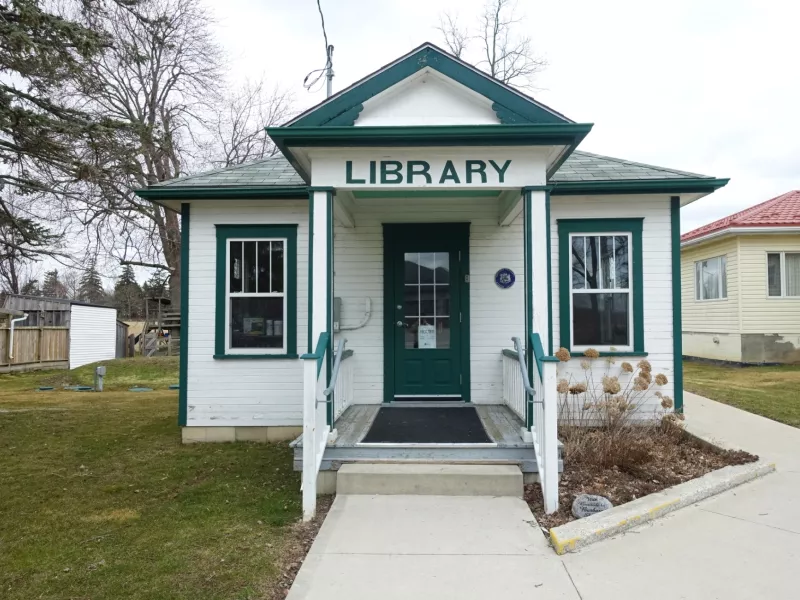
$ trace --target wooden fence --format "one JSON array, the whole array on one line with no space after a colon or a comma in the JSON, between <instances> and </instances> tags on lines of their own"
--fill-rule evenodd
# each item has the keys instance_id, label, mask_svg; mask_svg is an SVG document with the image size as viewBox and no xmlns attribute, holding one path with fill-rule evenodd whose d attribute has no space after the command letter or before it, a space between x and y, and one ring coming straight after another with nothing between
<instances>
[{"instance_id":1,"label":"wooden fence","mask_svg":"<svg viewBox=\"0 0 800 600\"><path fill-rule=\"evenodd\" d=\"M0 373L45 368L69 368L69 327L42 327L15 327L13 342L13 358L9 359L9 350L10 328L6 327L0 327Z\"/></svg>"}]
</instances>

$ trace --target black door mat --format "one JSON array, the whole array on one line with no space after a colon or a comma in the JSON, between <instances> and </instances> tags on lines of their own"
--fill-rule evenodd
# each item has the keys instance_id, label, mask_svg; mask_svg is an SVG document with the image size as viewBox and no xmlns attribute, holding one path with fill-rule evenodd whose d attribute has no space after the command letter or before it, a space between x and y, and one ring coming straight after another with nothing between
<instances>
[{"instance_id":1,"label":"black door mat","mask_svg":"<svg viewBox=\"0 0 800 600\"><path fill-rule=\"evenodd\" d=\"M470 406L438 407L410 407L394 406L392 407L381 407L362 443L448 443L453 444L492 443L485 430L476 409Z\"/></svg>"}]
</instances>

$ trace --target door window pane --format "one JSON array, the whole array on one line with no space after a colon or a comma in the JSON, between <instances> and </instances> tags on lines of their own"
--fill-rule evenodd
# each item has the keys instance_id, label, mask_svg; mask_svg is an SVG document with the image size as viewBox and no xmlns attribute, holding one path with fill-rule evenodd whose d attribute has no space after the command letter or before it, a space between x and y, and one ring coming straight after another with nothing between
<instances>
[{"instance_id":1,"label":"door window pane","mask_svg":"<svg viewBox=\"0 0 800 600\"><path fill-rule=\"evenodd\" d=\"M450 349L450 336L451 332L450 327L450 318L436 318L436 347L439 349Z\"/></svg>"},{"instance_id":2,"label":"door window pane","mask_svg":"<svg viewBox=\"0 0 800 600\"><path fill-rule=\"evenodd\" d=\"M446 284L450 282L449 253L443 253L435 253L435 284Z\"/></svg>"},{"instance_id":3,"label":"door window pane","mask_svg":"<svg viewBox=\"0 0 800 600\"><path fill-rule=\"evenodd\" d=\"M625 346L630 344L629 327L629 292L622 293L581 293L573 295L573 320L574 344L582 346Z\"/></svg>"},{"instance_id":4,"label":"door window pane","mask_svg":"<svg viewBox=\"0 0 800 600\"><path fill-rule=\"evenodd\" d=\"M434 283L434 275L436 263L435 253L419 253L419 259L418 259L420 271L420 283L427 283L431 284Z\"/></svg>"},{"instance_id":5,"label":"door window pane","mask_svg":"<svg viewBox=\"0 0 800 600\"><path fill-rule=\"evenodd\" d=\"M443 252L433 253L404 253L405 272L403 298L405 349L429 349L450 347L450 334L449 321L451 292L450 294L449 253Z\"/></svg>"},{"instance_id":6,"label":"door window pane","mask_svg":"<svg viewBox=\"0 0 800 600\"><path fill-rule=\"evenodd\" d=\"M436 286L430 285L419 285L420 295L420 316L430 317L435 316L435 294Z\"/></svg>"},{"instance_id":7,"label":"door window pane","mask_svg":"<svg viewBox=\"0 0 800 600\"><path fill-rule=\"evenodd\" d=\"M781 257L780 253L768 253L767 258L768 286L768 292L769 296L782 296L781 285L781 270L780 265L781 261Z\"/></svg>"},{"instance_id":8,"label":"door window pane","mask_svg":"<svg viewBox=\"0 0 800 600\"><path fill-rule=\"evenodd\" d=\"M284 299L280 297L232 297L230 301L230 348L282 348L284 331L283 310Z\"/></svg>"}]
</instances>

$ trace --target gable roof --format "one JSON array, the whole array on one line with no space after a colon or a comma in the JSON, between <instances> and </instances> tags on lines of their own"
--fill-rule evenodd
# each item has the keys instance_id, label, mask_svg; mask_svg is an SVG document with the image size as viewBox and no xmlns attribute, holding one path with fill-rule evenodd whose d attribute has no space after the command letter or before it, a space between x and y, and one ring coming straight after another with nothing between
<instances>
[{"instance_id":1,"label":"gable roof","mask_svg":"<svg viewBox=\"0 0 800 600\"><path fill-rule=\"evenodd\" d=\"M154 198L182 197L199 199L207 197L224 197L227 191L236 191L235 197L263 197L306 198L308 189L306 183L286 158L281 153L271 157L243 164L159 183L137 192L140 196ZM566 160L548 182L554 186L554 193L586 193L598 187L610 186L605 193L612 193L628 185L633 192L636 186L670 186L678 190L691 184L695 186L722 187L728 180L721 180L708 176L629 161L576 150Z\"/></svg>"},{"instance_id":2,"label":"gable roof","mask_svg":"<svg viewBox=\"0 0 800 600\"><path fill-rule=\"evenodd\" d=\"M363 103L423 69L430 68L493 101L492 107L501 123L506 124L572 124L571 120L553 109L454 56L430 42L426 42L403 56L373 72L287 122L283 127L336 126L353 126L363 108Z\"/></svg>"},{"instance_id":3,"label":"gable roof","mask_svg":"<svg viewBox=\"0 0 800 600\"><path fill-rule=\"evenodd\" d=\"M703 238L715 233L739 228L760 227L758 228L769 227L779 228L786 227L800 227L800 190L794 190L781 195L693 230L681 236L682 243Z\"/></svg>"}]
</instances>

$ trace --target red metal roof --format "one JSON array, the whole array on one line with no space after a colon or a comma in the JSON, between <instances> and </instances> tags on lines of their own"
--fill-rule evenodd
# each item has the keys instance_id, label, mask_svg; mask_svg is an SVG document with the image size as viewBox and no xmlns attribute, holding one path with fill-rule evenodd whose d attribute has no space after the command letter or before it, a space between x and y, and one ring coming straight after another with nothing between
<instances>
[{"instance_id":1,"label":"red metal roof","mask_svg":"<svg viewBox=\"0 0 800 600\"><path fill-rule=\"evenodd\" d=\"M794 190L777 197L693 230L681 236L681 242L685 242L693 239L702 237L721 230L742 227L777 227L800 226L800 190Z\"/></svg>"}]
</instances>

